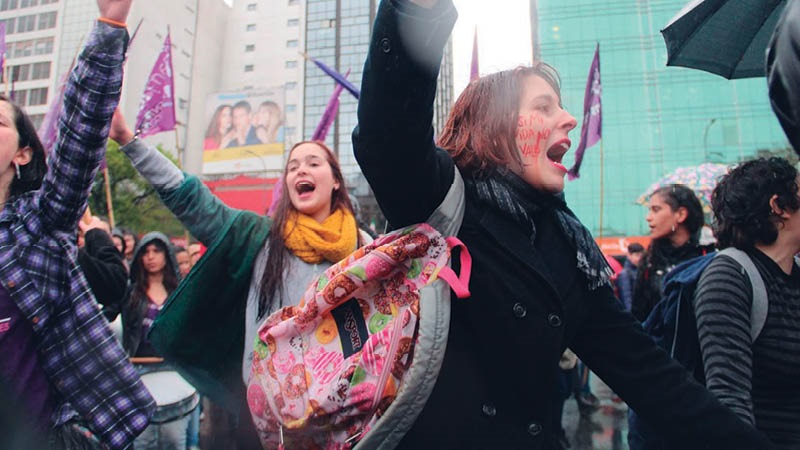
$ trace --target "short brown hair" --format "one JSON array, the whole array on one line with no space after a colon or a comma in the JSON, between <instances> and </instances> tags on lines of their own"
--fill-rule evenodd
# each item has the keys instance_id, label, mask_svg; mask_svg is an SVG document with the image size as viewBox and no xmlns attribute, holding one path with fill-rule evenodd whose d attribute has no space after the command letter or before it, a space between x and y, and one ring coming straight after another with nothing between
<instances>
[{"instance_id":1,"label":"short brown hair","mask_svg":"<svg viewBox=\"0 0 800 450\"><path fill-rule=\"evenodd\" d=\"M470 83L457 100L438 140L438 145L450 153L459 169L466 174L479 174L493 167L515 165L520 168L522 164L516 144L516 134L524 79L533 75L540 77L550 84L560 98L560 79L556 70L551 66L543 62L538 62L529 67L523 66L482 77Z\"/></svg>"}]
</instances>

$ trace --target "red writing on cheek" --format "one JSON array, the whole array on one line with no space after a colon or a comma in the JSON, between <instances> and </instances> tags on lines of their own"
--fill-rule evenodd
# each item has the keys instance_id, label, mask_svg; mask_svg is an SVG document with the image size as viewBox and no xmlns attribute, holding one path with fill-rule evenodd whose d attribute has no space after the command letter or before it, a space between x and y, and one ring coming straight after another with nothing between
<instances>
[{"instance_id":1,"label":"red writing on cheek","mask_svg":"<svg viewBox=\"0 0 800 450\"><path fill-rule=\"evenodd\" d=\"M550 135L551 131L550 129L543 128L544 124L542 118L536 115L531 115L527 116L519 116L516 138L518 147L523 157L536 157L542 152L542 145L546 142Z\"/></svg>"}]
</instances>

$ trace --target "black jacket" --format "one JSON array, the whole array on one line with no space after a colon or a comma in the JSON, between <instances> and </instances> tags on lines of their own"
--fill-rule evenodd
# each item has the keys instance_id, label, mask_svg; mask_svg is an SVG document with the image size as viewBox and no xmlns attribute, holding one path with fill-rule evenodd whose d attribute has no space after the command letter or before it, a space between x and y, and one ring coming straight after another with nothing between
<instances>
[{"instance_id":1,"label":"black jacket","mask_svg":"<svg viewBox=\"0 0 800 450\"><path fill-rule=\"evenodd\" d=\"M103 313L107 320L112 321L119 313L126 291L128 275L121 256L109 235L104 230L92 229L85 233L85 246L78 250L78 264L86 277L90 288L98 301L103 307Z\"/></svg>"},{"instance_id":2,"label":"black jacket","mask_svg":"<svg viewBox=\"0 0 800 450\"><path fill-rule=\"evenodd\" d=\"M399 448L480 449L556 449L555 420L552 405L557 394L557 368L561 353L568 346L643 417L657 424L675 443L675 448L772 449L764 437L740 421L655 345L629 313L624 312L609 286L589 292L584 276L576 269L574 252L549 213L536 218L537 239L531 244L528 233L515 222L490 209L480 208L468 189L464 222L458 235L474 257L469 300L452 299L451 328L444 363L430 399ZM457 13L449 0L441 0L431 12L401 0L383 0L378 12L364 72L358 113L359 125L353 135L355 155L388 221L396 227L424 221L444 197L453 179L455 166L447 153L433 146L432 115L439 61Z\"/></svg>"}]
</instances>

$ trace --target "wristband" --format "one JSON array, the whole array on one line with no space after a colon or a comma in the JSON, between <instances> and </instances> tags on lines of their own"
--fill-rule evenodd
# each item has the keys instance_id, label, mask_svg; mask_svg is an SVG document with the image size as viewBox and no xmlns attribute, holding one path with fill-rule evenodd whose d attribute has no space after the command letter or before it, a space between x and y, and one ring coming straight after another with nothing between
<instances>
[{"instance_id":1,"label":"wristband","mask_svg":"<svg viewBox=\"0 0 800 450\"><path fill-rule=\"evenodd\" d=\"M127 28L127 24L123 22L116 21L108 18L103 17L99 17L101 18L97 18L98 22L102 22L115 27L122 28Z\"/></svg>"}]
</instances>

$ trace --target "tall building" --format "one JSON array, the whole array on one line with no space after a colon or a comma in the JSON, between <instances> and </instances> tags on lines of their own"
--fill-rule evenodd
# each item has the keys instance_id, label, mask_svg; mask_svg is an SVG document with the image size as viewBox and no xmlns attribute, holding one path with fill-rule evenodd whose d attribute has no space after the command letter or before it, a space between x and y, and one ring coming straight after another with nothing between
<instances>
[{"instance_id":1,"label":"tall building","mask_svg":"<svg viewBox=\"0 0 800 450\"><path fill-rule=\"evenodd\" d=\"M600 45L603 120L602 143L587 150L579 180L567 184L566 193L570 205L593 233L608 236L648 234L644 208L634 202L653 182L679 166L690 166L708 162L732 163L756 154L761 149L784 149L788 144L770 108L764 79L730 81L701 71L678 67L666 67L666 47L659 31L685 5L685 0L588 2L584 0L531 0L532 14L536 14L542 59L558 69L562 79L562 98L565 106L581 122L585 84L596 44ZM577 147L580 132L580 127L572 133L573 149Z\"/></svg>"},{"instance_id":2,"label":"tall building","mask_svg":"<svg viewBox=\"0 0 800 450\"><path fill-rule=\"evenodd\" d=\"M360 87L364 63L368 50L378 0L306 0L306 50L308 54L343 74L349 71L348 80ZM345 90L340 97L339 113L335 123L326 138L326 142L338 156L351 193L358 199L366 217L379 215L368 186L353 156L351 134L357 122L357 100ZM305 138L312 136L327 105L334 87L332 79L311 62L305 62L305 99L303 129ZM448 45L440 73L434 120L437 131L443 124L453 104L452 45Z\"/></svg>"}]
</instances>

